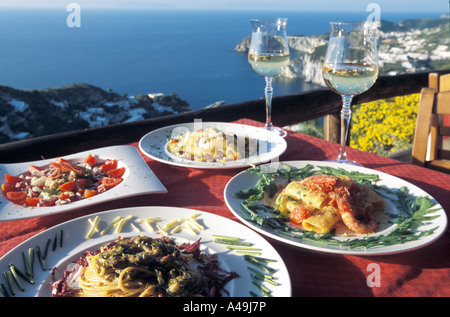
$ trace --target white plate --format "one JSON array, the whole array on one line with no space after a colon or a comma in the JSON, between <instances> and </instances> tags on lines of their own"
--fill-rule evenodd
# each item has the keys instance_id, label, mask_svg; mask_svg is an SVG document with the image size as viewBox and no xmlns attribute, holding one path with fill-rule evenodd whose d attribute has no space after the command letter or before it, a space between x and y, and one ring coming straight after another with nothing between
<instances>
[{"instance_id":1,"label":"white plate","mask_svg":"<svg viewBox=\"0 0 450 317\"><path fill-rule=\"evenodd\" d=\"M126 171L123 176L123 180L118 186L98 195L85 199L64 205L44 207L26 207L15 204L6 199L2 193L0 199L0 221L6 221L34 217L64 212L96 204L102 202L148 193L167 193L167 190L142 158L137 149L131 146L113 146L103 148L95 149L70 155L63 156L63 158L76 162L84 160L89 154L96 155L104 159L108 158L118 160L119 167L126 166ZM0 164L0 178L1 183L5 183L5 174L18 175L27 171L31 164L38 166L46 166L56 158L37 161L11 164Z\"/></svg>"},{"instance_id":2,"label":"white plate","mask_svg":"<svg viewBox=\"0 0 450 317\"><path fill-rule=\"evenodd\" d=\"M248 220L241 204L242 200L232 196L237 192L254 185L259 177L254 174L250 174L245 171L238 174L229 181L225 188L224 194L226 203L229 209L244 223L255 230L267 236L279 241L298 247L323 252L341 254L374 255L394 254L414 250L423 247L431 243L437 239L445 232L447 224L447 217L442 207L426 192L410 183L391 175L367 168L327 162L311 161L289 161L287 162L280 162L296 168L301 168L309 164L315 167L321 166L337 168L342 168L348 171L355 171L367 174L376 174L380 177L376 184L381 186L385 186L390 189L396 191L402 187L406 187L413 198L420 197L428 197L437 204L432 208L437 210L431 216L438 216L437 218L430 220L416 229L419 231L425 231L437 227L437 229L431 235L421 237L417 240L388 246L376 246L368 248L359 247L357 248L351 248L347 246L340 246L328 245L318 242L303 241L298 237L292 237L282 233L277 230L259 226L255 222ZM398 226L389 222L380 227L380 231L370 236L375 236L385 235L394 230ZM392 201L387 200L386 214L398 215L400 212ZM346 240L351 239L353 244L364 237L359 236L357 237L335 237L336 239ZM277 166L273 164L271 171L275 171ZM267 164L262 166L271 166Z\"/></svg>"},{"instance_id":3,"label":"white plate","mask_svg":"<svg viewBox=\"0 0 450 317\"><path fill-rule=\"evenodd\" d=\"M225 245L213 241L211 235L234 235L246 241L253 242L253 246L262 250L261 257L272 259L277 261L268 265L276 270L274 276L280 285L276 286L269 284L265 286L271 290L274 297L291 297L291 286L288 271L282 259L273 247L258 234L235 221L219 216L205 212L189 209L170 207L137 207L112 210L93 214L74 219L51 228L25 241L6 254L0 261L0 272L8 271L9 263L12 263L25 273L22 258L22 251L27 255L28 248L34 248L37 244L43 253L47 240L63 232L63 247L58 247L53 251L50 246L46 260L46 271L42 271L39 262L36 257L34 263L35 285L22 281L25 289L24 293L15 286L15 296L51 296L49 285L53 280L50 269L56 267L57 278L71 261L76 260L86 250L95 251L99 246L103 245L119 236L126 237L140 235L132 227L132 223L148 236L154 238L161 237L161 235L151 231L136 220L144 218L158 217L162 220L158 223L161 227L176 218L183 219L198 213L197 220L205 228L196 235L186 230L182 230L170 236L177 242L194 242L200 238L201 250L209 254L217 253L222 268L228 271L235 271L240 277L229 282L225 287L232 297L248 297L250 291L258 293L258 289L252 285L251 272L247 267L252 265L245 261L243 255L237 254L236 251L227 249ZM104 230L117 216L126 217L132 214L133 218L124 227L122 233L115 233L113 228L103 235L98 233L88 240L85 237L90 228L88 220L98 215L100 220L99 230ZM3 285L7 286L6 282L2 280Z\"/></svg>"},{"instance_id":4,"label":"white plate","mask_svg":"<svg viewBox=\"0 0 450 317\"><path fill-rule=\"evenodd\" d=\"M139 147L142 152L149 157L157 161L177 166L207 169L216 169L237 168L246 167L263 163L276 159L287 149L287 143L283 138L276 134L258 127L231 123L211 122L201 122L178 124L161 128L153 131L145 135L139 142ZM201 128L205 129L208 127L215 127L222 131L236 134L239 137L247 137L259 140L260 144L259 151L259 155L253 156L246 159L224 162L198 162L180 158L176 158L168 155L165 148L168 140L184 131L195 131Z\"/></svg>"}]
</instances>

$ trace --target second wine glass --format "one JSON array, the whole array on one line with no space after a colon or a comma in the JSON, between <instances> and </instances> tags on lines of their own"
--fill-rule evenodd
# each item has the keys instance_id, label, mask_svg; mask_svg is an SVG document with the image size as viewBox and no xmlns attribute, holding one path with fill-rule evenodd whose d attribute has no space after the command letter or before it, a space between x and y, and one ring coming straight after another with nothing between
<instances>
[{"instance_id":1,"label":"second wine glass","mask_svg":"<svg viewBox=\"0 0 450 317\"><path fill-rule=\"evenodd\" d=\"M266 84L265 89L266 113L266 119L265 128L276 132L282 136L286 136L286 131L273 126L271 119L272 101L273 90L272 85L273 77L278 76L289 63L290 57L288 43L286 33L287 18L279 18L277 19L251 19L252 31L248 56L248 60L251 67L257 74L265 77Z\"/></svg>"},{"instance_id":2,"label":"second wine glass","mask_svg":"<svg viewBox=\"0 0 450 317\"><path fill-rule=\"evenodd\" d=\"M337 158L331 161L348 164L357 165L361 165L360 163L347 159L346 147L351 117L351 104L353 97L366 91L374 84L378 76L378 64L376 38L376 30L373 24L368 22L359 23L341 22L330 22L330 36L323 66L323 78L327 86L333 91L341 95L343 104L341 112L341 124L340 151Z\"/></svg>"}]
</instances>

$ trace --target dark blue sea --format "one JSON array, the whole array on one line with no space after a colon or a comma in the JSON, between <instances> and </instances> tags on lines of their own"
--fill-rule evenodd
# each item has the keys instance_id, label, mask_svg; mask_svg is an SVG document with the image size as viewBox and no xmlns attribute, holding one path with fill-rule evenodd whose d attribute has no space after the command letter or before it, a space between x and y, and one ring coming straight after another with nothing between
<instances>
[{"instance_id":1,"label":"dark blue sea","mask_svg":"<svg viewBox=\"0 0 450 317\"><path fill-rule=\"evenodd\" d=\"M81 9L81 27L69 27L66 22L69 12L64 9L0 9L0 84L22 89L38 89L59 87L73 83L86 83L131 96L150 93L176 93L190 104L192 109L198 109L222 100L227 104L262 98L264 94L264 79L252 72L248 64L246 55L234 51L235 46L251 33L250 19L261 17L288 17L287 34L318 35L328 31L328 22L335 20L364 20L369 12L278 12L232 11L174 11ZM297 80L276 79L274 83L274 95L289 94L316 88L317 86ZM412 18L439 17L441 13L382 13L380 18L394 22Z\"/></svg>"}]
</instances>

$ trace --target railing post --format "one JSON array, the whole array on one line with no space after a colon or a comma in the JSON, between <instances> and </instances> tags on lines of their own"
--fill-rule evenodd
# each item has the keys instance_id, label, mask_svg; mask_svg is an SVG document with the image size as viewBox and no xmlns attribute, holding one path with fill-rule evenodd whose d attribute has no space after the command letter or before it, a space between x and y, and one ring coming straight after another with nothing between
<instances>
[{"instance_id":1,"label":"railing post","mask_svg":"<svg viewBox=\"0 0 450 317\"><path fill-rule=\"evenodd\" d=\"M339 113L335 113L333 114L329 114L324 116L324 139L331 142L338 143L340 142L340 115Z\"/></svg>"}]
</instances>

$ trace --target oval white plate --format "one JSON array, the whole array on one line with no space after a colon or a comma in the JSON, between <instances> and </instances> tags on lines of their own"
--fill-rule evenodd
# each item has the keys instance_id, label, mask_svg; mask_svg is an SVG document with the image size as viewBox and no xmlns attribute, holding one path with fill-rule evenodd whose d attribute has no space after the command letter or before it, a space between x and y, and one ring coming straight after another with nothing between
<instances>
[{"instance_id":1,"label":"oval white plate","mask_svg":"<svg viewBox=\"0 0 450 317\"><path fill-rule=\"evenodd\" d=\"M275 133L253 126L230 123L214 122L196 122L192 123L178 124L161 128L153 131L147 134L140 140L139 145L140 150L147 156L157 161L177 166L207 169L215 169L238 168L251 166L271 161L283 154L287 147L286 141L280 136ZM181 132L190 131L192 132L202 128L206 129L208 127L214 127L222 131L236 134L239 137L247 137L260 140L259 155L249 157L248 159L224 162L199 162L181 158L175 158L167 154L166 147L167 141Z\"/></svg>"},{"instance_id":2,"label":"oval white plate","mask_svg":"<svg viewBox=\"0 0 450 317\"><path fill-rule=\"evenodd\" d=\"M111 210L80 217L53 227L36 235L20 244L0 259L0 272L8 270L9 263L12 263L25 273L22 257L22 251L27 255L28 248L34 248L37 244L43 253L48 239L53 239L55 235L58 236L58 246L54 251L50 248L45 262L47 270L42 271L36 256L34 261L35 285L22 281L25 288L24 293L15 287L15 296L51 296L51 291L49 285L53 280L50 268L56 268L56 279L60 276L68 263L78 258L86 250L95 251L98 246L103 245L119 236L124 237L136 236L142 234L135 231L131 224L133 224L148 236L155 238L160 237L154 224L155 232L151 232L148 228L136 220L146 218L157 217L162 220L156 223L162 227L176 218L184 219L197 213L197 221L205 228L194 235L185 229L169 236L177 242L194 242L201 238L201 251L208 253L217 253L222 268L228 271L235 271L240 277L229 282L225 287L232 297L245 297L250 296L249 292L252 291L258 294L259 290L252 285L251 272L247 267L252 265L244 260L244 256L233 250L229 250L226 246L213 241L212 235L232 235L253 243L253 247L262 249L261 257L272 259L277 261L268 265L276 270L274 276L281 285L275 286L270 284L264 285L271 290L274 297L291 297L291 286L288 271L282 259L273 247L260 235L235 221L209 213L190 209L171 207L136 207ZM113 228L103 235L96 233L90 239L86 239L86 235L90 228L89 219L99 215L99 231L104 230L117 216L126 217L130 215L134 217L123 228L122 232L116 234ZM63 235L63 246L59 247L59 235L62 229ZM4 279L2 283L6 286Z\"/></svg>"},{"instance_id":3,"label":"oval white plate","mask_svg":"<svg viewBox=\"0 0 450 317\"><path fill-rule=\"evenodd\" d=\"M127 170L123 176L123 180L118 186L98 195L85 199L64 205L44 207L26 207L15 204L6 199L2 193L0 196L0 221L6 221L41 216L57 213L66 212L106 201L149 193L167 193L167 190L142 158L137 149L132 146L113 146L103 148L95 149L74 154L62 156L64 158L74 162L80 162L84 160L88 154L96 155L104 159L117 159L120 167L124 166ZM5 183L5 174L18 175L28 170L31 164L38 166L46 166L55 159L54 158L44 160L12 164L0 164L0 178L1 183Z\"/></svg>"},{"instance_id":4,"label":"oval white plate","mask_svg":"<svg viewBox=\"0 0 450 317\"><path fill-rule=\"evenodd\" d=\"M400 253L417 249L425 246L437 240L445 231L447 224L447 219L446 214L441 206L426 192L414 185L401 179L391 175L367 168L328 162L314 161L290 161L286 162L280 162L296 168L302 168L309 164L315 166L327 166L335 168L340 168L350 171L356 171L368 174L376 174L380 177L376 184L381 186L385 186L392 190L397 190L403 187L408 188L410 194L416 197L420 197L427 196L437 204L432 208L437 210L432 215L438 215L439 217L429 221L416 230L423 231L438 227L431 235L422 237L417 240L395 245L385 246L379 246L368 248L352 248L341 246L334 246L322 244L319 242L311 242L303 241L297 237L293 238L279 232L266 227L262 227L247 219L241 205L242 200L232 197L235 193L255 185L258 178L255 174L250 174L245 171L238 174L229 181L225 188L224 193L226 204L233 214L248 226L265 235L281 242L298 247L323 252L341 254L370 255L379 255ZM387 205L386 212L394 215L399 213L394 204L387 200ZM372 236L384 235L392 231L397 225L391 224ZM344 239L360 239L360 237L343 238ZM278 166L273 165L272 170Z\"/></svg>"}]
</instances>

